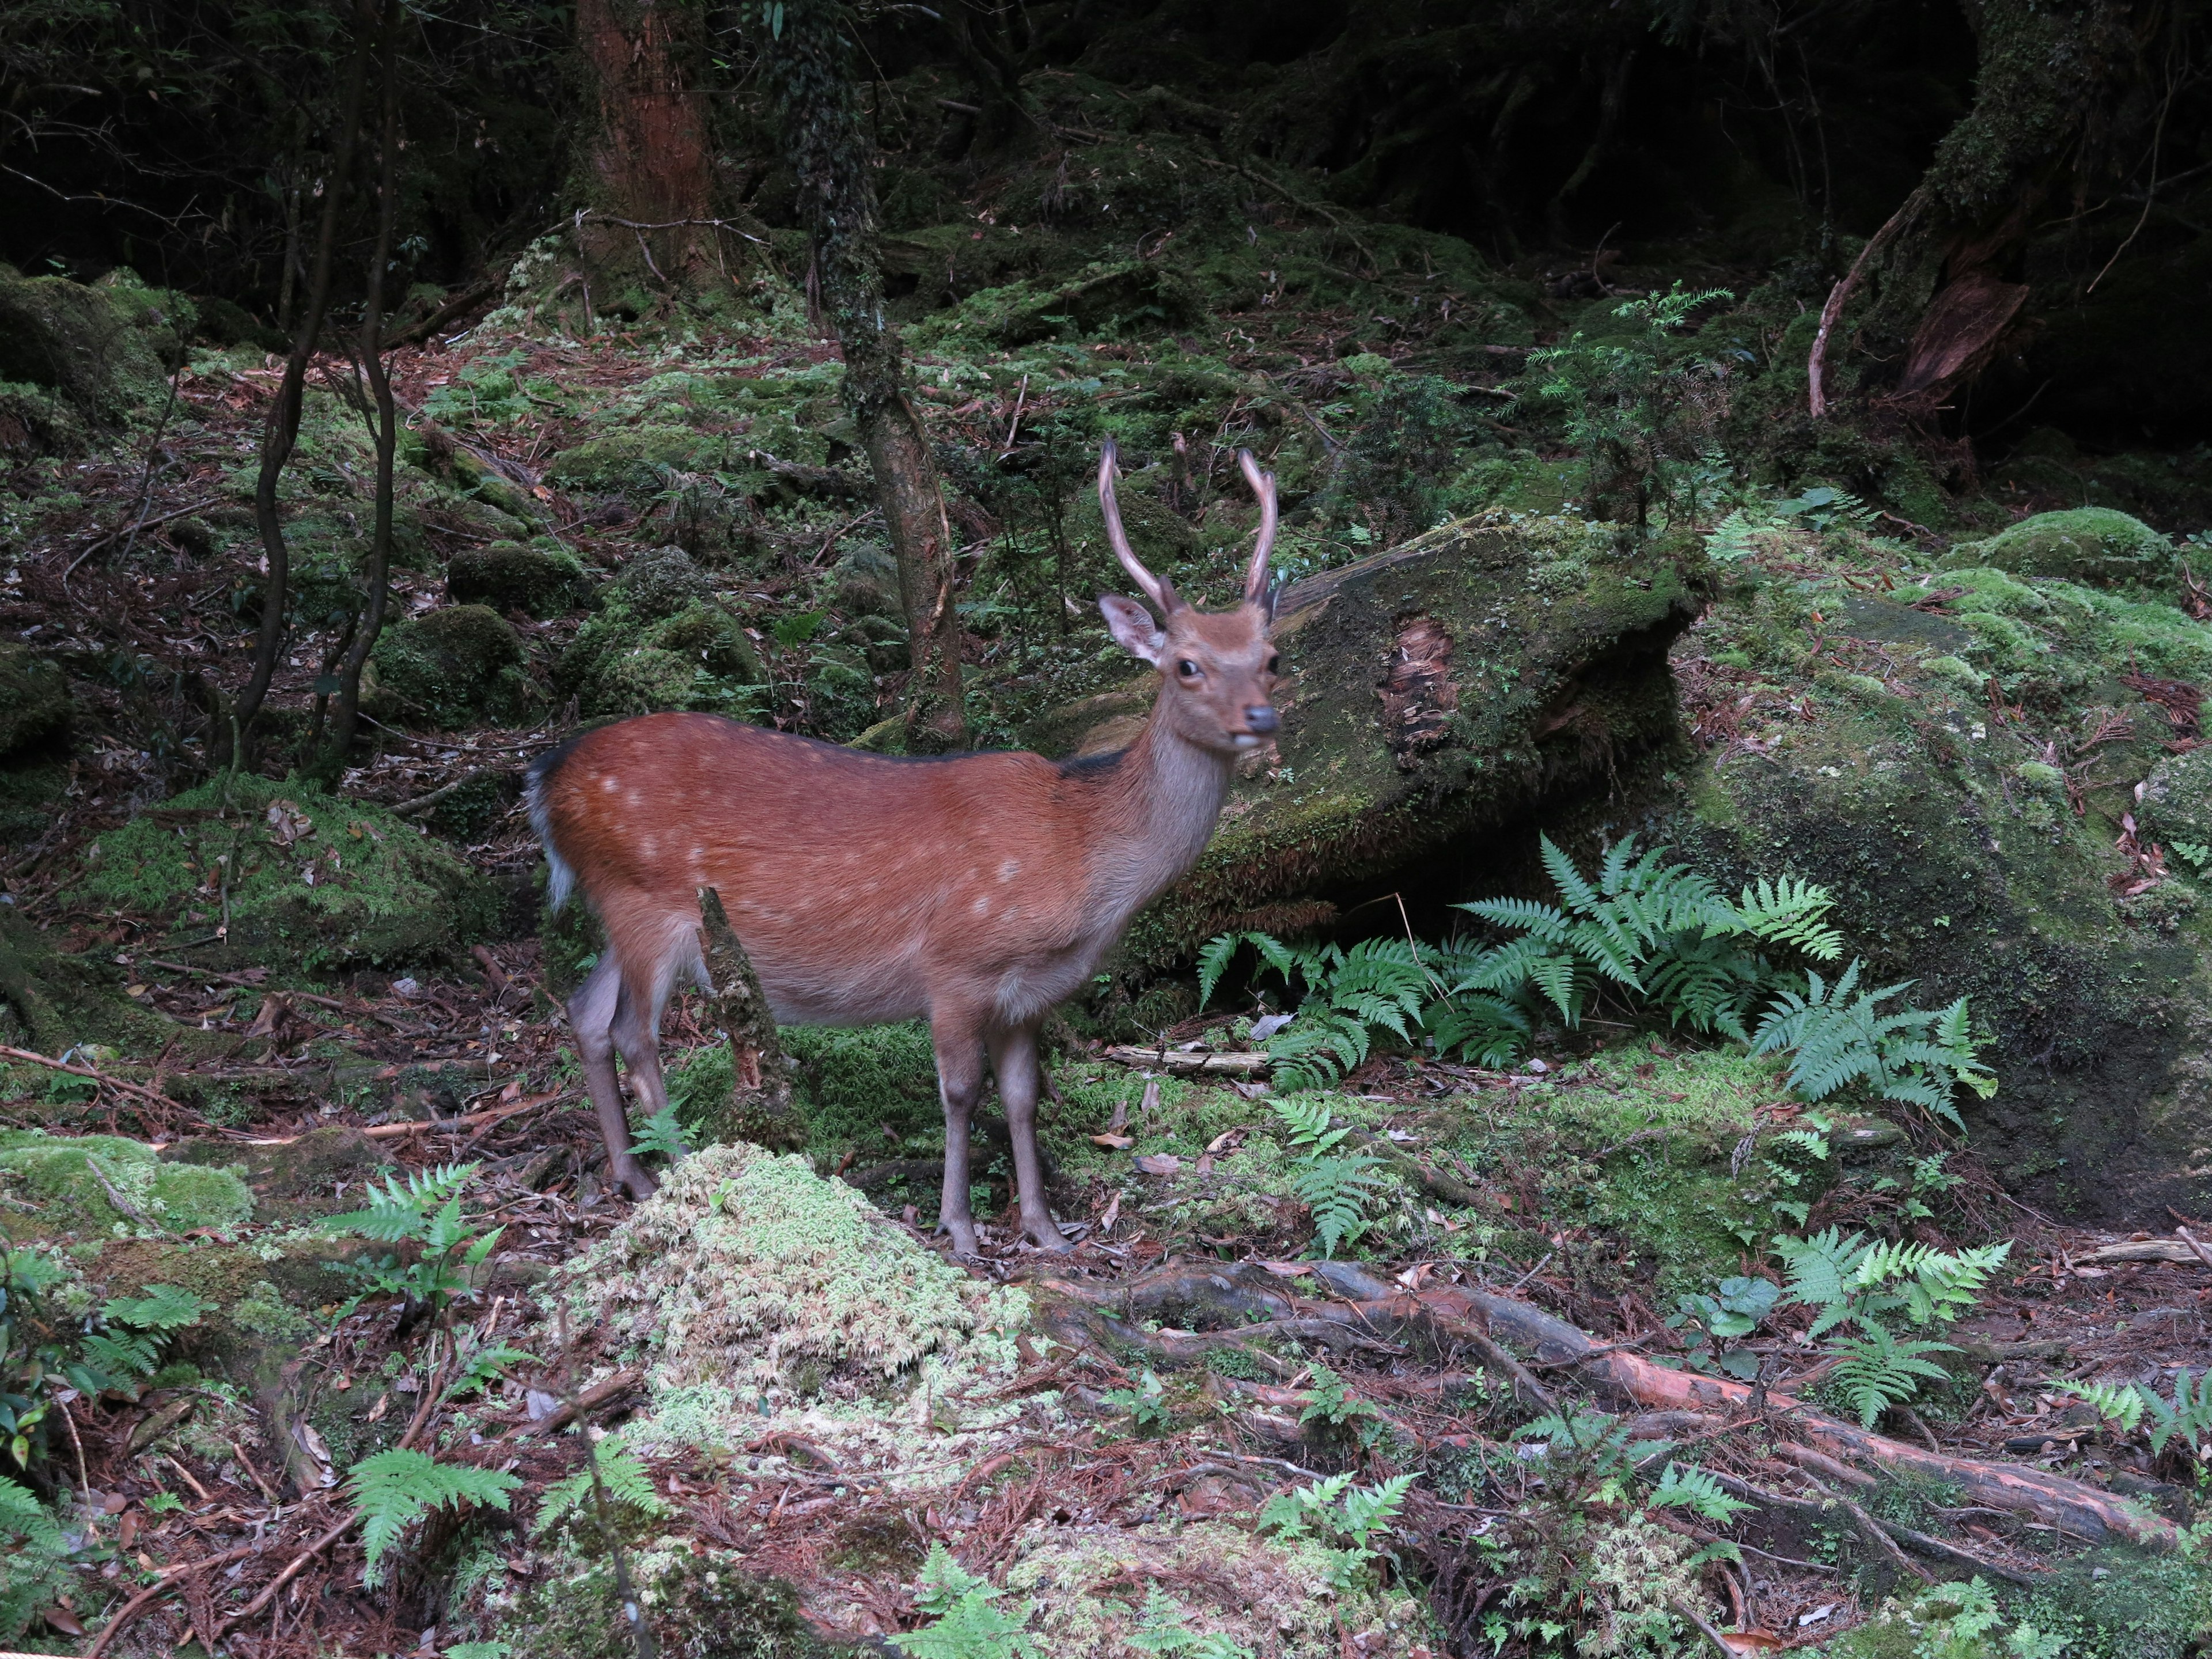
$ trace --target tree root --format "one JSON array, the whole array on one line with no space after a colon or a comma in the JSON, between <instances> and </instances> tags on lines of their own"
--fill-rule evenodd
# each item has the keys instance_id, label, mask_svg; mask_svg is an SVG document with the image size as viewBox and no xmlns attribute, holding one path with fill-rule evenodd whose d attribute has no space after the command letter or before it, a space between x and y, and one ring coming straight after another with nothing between
<instances>
[{"instance_id":1,"label":"tree root","mask_svg":"<svg viewBox=\"0 0 2212 1659\"><path fill-rule=\"evenodd\" d=\"M1541 1386L1508 1349L1571 1370L1615 1404L1649 1411L1711 1413L1753 1403L1750 1385L1663 1366L1591 1335L1526 1302L1493 1292L1441 1285L1407 1292L1350 1263L1316 1262L1310 1271L1341 1300L1300 1300L1281 1287L1283 1280L1256 1263L1164 1267L1134 1279L1106 1285L1046 1275L1029 1281L1045 1329L1076 1346L1109 1353L1139 1351L1173 1364L1174 1348L1133 1322L1146 1317L1217 1328L1212 1335L1243 1342L1267 1333L1302 1334L1322 1325L1339 1325L1376 1343L1417 1341L1473 1349L1513 1379L1526 1400L1548 1400ZM1900 1442L1807 1407L1790 1395L1769 1392L1764 1401L1770 1425L1799 1437L1817 1454L1956 1486L1969 1504L2021 1516L2086 1542L2124 1541L2159 1551L2177 1546L2176 1528L2087 1483L2038 1468L1947 1454Z\"/></svg>"}]
</instances>

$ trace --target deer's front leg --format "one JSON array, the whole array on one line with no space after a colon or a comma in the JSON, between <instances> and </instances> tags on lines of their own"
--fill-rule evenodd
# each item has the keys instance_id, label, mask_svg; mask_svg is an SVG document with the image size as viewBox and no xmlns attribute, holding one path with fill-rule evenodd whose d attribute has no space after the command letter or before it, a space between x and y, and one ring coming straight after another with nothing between
<instances>
[{"instance_id":1,"label":"deer's front leg","mask_svg":"<svg viewBox=\"0 0 2212 1659\"><path fill-rule=\"evenodd\" d=\"M977 1245L970 1199L969 1152L969 1121L981 1090L982 1059L980 1042L972 1026L963 1024L954 1028L933 1020L933 1034L945 1126L944 1176L938 1231L949 1235L957 1255L973 1255Z\"/></svg>"},{"instance_id":2,"label":"deer's front leg","mask_svg":"<svg viewBox=\"0 0 2212 1659\"><path fill-rule=\"evenodd\" d=\"M1024 1235L1041 1249L1064 1253L1071 1245L1048 1210L1036 1135L1036 1122L1040 1078L1036 1027L1030 1026L997 1035L991 1041L992 1064L1007 1118L1016 1172L1019 1212Z\"/></svg>"}]
</instances>

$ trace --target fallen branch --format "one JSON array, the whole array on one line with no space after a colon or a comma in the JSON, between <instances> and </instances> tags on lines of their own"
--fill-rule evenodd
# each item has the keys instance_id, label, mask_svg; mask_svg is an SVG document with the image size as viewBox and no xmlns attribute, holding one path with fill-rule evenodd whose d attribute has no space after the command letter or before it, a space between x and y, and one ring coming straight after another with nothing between
<instances>
[{"instance_id":1,"label":"fallen branch","mask_svg":"<svg viewBox=\"0 0 2212 1659\"><path fill-rule=\"evenodd\" d=\"M1184 1050L1116 1044L1103 1050L1100 1057L1114 1063L1133 1067L1145 1067L1180 1074L1257 1077L1267 1073L1272 1064L1272 1057L1264 1052Z\"/></svg>"},{"instance_id":2,"label":"fallen branch","mask_svg":"<svg viewBox=\"0 0 2212 1659\"><path fill-rule=\"evenodd\" d=\"M616 1400L643 1382L643 1373L638 1370L626 1368L562 1403L540 1419L515 1425L501 1437L504 1440L514 1440L554 1432L576 1419Z\"/></svg>"},{"instance_id":3,"label":"fallen branch","mask_svg":"<svg viewBox=\"0 0 2212 1659\"><path fill-rule=\"evenodd\" d=\"M1346 1126L1346 1138L1381 1158L1431 1195L1456 1208L1474 1207L1482 1201L1480 1191L1458 1178L1429 1166L1385 1136L1377 1135L1357 1126Z\"/></svg>"},{"instance_id":4,"label":"fallen branch","mask_svg":"<svg viewBox=\"0 0 2212 1659\"><path fill-rule=\"evenodd\" d=\"M70 1065L27 1050L0 1044L0 1059L12 1060L90 1079L171 1110L183 1112L188 1109L157 1091L123 1080L92 1067Z\"/></svg>"},{"instance_id":5,"label":"fallen branch","mask_svg":"<svg viewBox=\"0 0 2212 1659\"><path fill-rule=\"evenodd\" d=\"M258 1546L248 1544L197 1560L161 1568L156 1583L140 1590L108 1620L85 1656L85 1659L100 1659L114 1640L155 1600L167 1590L176 1588L183 1577L254 1553Z\"/></svg>"}]
</instances>

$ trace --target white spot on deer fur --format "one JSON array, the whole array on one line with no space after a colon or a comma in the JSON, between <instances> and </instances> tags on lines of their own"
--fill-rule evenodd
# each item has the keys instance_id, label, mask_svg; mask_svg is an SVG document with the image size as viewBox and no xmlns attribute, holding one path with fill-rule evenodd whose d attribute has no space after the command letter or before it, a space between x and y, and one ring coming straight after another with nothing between
<instances>
[{"instance_id":1,"label":"white spot on deer fur","mask_svg":"<svg viewBox=\"0 0 2212 1659\"><path fill-rule=\"evenodd\" d=\"M1019 860L1010 857L1002 861L999 869L999 878L1001 883L1010 881L1019 873L1021 867Z\"/></svg>"},{"instance_id":2,"label":"white spot on deer fur","mask_svg":"<svg viewBox=\"0 0 2212 1659\"><path fill-rule=\"evenodd\" d=\"M627 804L633 807L640 806L641 803L641 794L637 789L632 789L627 793L626 799Z\"/></svg>"},{"instance_id":3,"label":"white spot on deer fur","mask_svg":"<svg viewBox=\"0 0 2212 1659\"><path fill-rule=\"evenodd\" d=\"M979 917L988 916L990 910L990 902L988 896L979 896L974 902L971 907L973 913Z\"/></svg>"},{"instance_id":4,"label":"white spot on deer fur","mask_svg":"<svg viewBox=\"0 0 2212 1659\"><path fill-rule=\"evenodd\" d=\"M599 780L601 789L605 792L613 793L617 787L617 780L611 775L605 775Z\"/></svg>"}]
</instances>

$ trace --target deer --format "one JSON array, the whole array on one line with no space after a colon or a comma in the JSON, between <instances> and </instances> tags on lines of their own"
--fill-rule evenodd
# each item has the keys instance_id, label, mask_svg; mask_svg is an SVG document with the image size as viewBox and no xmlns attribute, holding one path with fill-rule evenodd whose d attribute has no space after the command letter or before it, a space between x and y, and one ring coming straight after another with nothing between
<instances>
[{"instance_id":1,"label":"deer","mask_svg":"<svg viewBox=\"0 0 2212 1659\"><path fill-rule=\"evenodd\" d=\"M1244 450L1237 458L1261 514L1238 602L1223 612L1197 610L1135 556L1117 509L1117 449L1108 441L1097 485L1108 543L1148 602L1107 592L1097 602L1115 643L1158 672L1153 701L1139 735L1118 752L1056 762L1030 752L973 752L929 757L886 757L697 712L626 718L576 736L532 763L525 804L548 861L552 908L579 890L603 923L608 946L566 1006L607 1153L611 1178L641 1200L657 1186L635 1155L614 1061L618 1054L641 1108L655 1116L667 1105L658 1051L661 1013L678 982L706 982L700 920L703 890L715 890L779 1024L852 1026L927 1018L946 1128L939 1231L963 1257L978 1249L969 1183L969 1126L988 1056L1010 1132L1022 1237L1038 1249L1060 1253L1073 1244L1048 1208L1036 1143L1040 1027L1049 1012L1088 982L1133 916L1195 865L1213 832L1239 759L1273 740L1279 659L1269 637L1279 592L1268 577L1279 514L1274 479Z\"/></svg>"}]
</instances>

